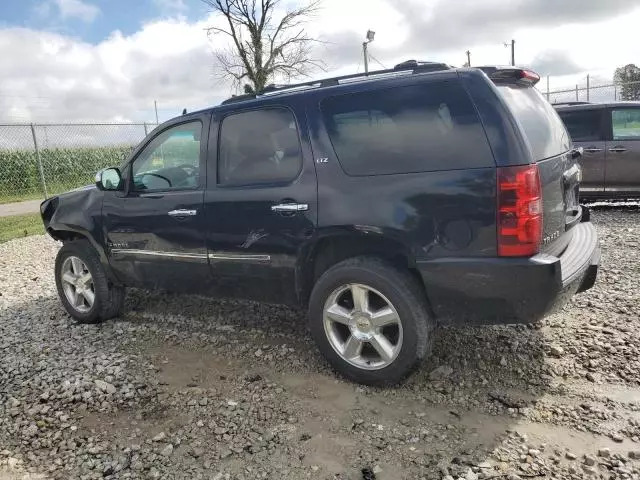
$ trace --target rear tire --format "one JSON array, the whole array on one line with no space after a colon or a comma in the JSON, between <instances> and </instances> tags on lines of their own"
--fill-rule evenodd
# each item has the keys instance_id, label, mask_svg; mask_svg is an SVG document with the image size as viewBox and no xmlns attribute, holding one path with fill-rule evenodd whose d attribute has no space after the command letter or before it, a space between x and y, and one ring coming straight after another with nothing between
<instances>
[{"instance_id":1,"label":"rear tire","mask_svg":"<svg viewBox=\"0 0 640 480\"><path fill-rule=\"evenodd\" d=\"M430 352L435 323L430 316L424 289L409 272L375 257L356 257L339 263L327 270L316 282L310 298L309 315L311 334L321 352L335 370L350 380L367 385L391 385L403 380Z\"/></svg>"},{"instance_id":2,"label":"rear tire","mask_svg":"<svg viewBox=\"0 0 640 480\"><path fill-rule=\"evenodd\" d=\"M125 293L125 289L110 283L104 268L97 254L91 244L87 240L81 239L65 243L58 252L55 264L55 278L59 297L66 311L79 323L94 324L117 316L123 311Z\"/></svg>"}]
</instances>

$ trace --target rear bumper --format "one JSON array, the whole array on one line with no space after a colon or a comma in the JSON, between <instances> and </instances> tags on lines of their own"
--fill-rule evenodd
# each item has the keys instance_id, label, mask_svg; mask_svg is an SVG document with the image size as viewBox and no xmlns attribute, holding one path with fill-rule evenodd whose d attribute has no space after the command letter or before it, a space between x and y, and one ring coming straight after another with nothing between
<instances>
[{"instance_id":1,"label":"rear bumper","mask_svg":"<svg viewBox=\"0 0 640 480\"><path fill-rule=\"evenodd\" d=\"M451 258L434 260L418 261L417 265L425 284L431 305L440 324L497 324L534 322L563 306L573 294L590 289L595 283L600 257L597 234L594 226L589 222L583 222L570 229L572 237L565 251L558 257L546 254L539 254L530 258Z\"/></svg>"}]
</instances>

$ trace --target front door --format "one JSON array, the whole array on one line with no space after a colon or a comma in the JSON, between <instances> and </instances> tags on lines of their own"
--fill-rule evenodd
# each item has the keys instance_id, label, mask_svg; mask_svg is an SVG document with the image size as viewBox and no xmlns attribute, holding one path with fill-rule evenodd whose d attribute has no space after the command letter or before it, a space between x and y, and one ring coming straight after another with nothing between
<instances>
[{"instance_id":1,"label":"front door","mask_svg":"<svg viewBox=\"0 0 640 480\"><path fill-rule=\"evenodd\" d=\"M580 190L584 195L603 193L605 186L605 174L606 140L604 124L606 120L605 115L606 109L577 109L573 110L560 111L559 113L571 136L574 145L584 149L583 155L579 161L582 168L582 178Z\"/></svg>"},{"instance_id":2,"label":"front door","mask_svg":"<svg viewBox=\"0 0 640 480\"><path fill-rule=\"evenodd\" d=\"M640 192L640 107L616 107L610 110L612 130L611 140L607 143L606 172L606 191L619 195L626 195L637 196Z\"/></svg>"},{"instance_id":3,"label":"front door","mask_svg":"<svg viewBox=\"0 0 640 480\"><path fill-rule=\"evenodd\" d=\"M212 293L222 296L232 296L276 303L295 303L301 288L301 258L315 236L317 217L317 183L304 114L282 107L271 106L252 110L236 112L214 119L210 136L208 179L209 186L205 194L205 206L208 255L213 277Z\"/></svg>"},{"instance_id":4,"label":"front door","mask_svg":"<svg viewBox=\"0 0 640 480\"><path fill-rule=\"evenodd\" d=\"M103 217L110 263L117 277L127 285L178 291L192 291L205 282L209 275L203 224L203 200L205 181L206 138L201 142L203 132L208 132L209 121L206 116L172 125L155 134L124 169L125 192L107 192L103 205Z\"/></svg>"}]
</instances>

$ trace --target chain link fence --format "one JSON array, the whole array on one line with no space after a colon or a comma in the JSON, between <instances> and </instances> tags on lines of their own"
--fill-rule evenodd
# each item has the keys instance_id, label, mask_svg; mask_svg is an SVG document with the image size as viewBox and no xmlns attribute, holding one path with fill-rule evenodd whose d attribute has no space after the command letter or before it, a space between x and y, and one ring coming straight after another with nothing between
<instances>
[{"instance_id":1,"label":"chain link fence","mask_svg":"<svg viewBox=\"0 0 640 480\"><path fill-rule=\"evenodd\" d=\"M574 102L582 102L603 103L628 100L640 101L640 82L632 82L621 84L590 85L587 81L587 84L583 86L576 85L575 88L549 91L541 90L551 104Z\"/></svg>"},{"instance_id":2,"label":"chain link fence","mask_svg":"<svg viewBox=\"0 0 640 480\"><path fill-rule=\"evenodd\" d=\"M128 153L154 128L156 124L0 124L0 203L16 202L24 200L43 198L92 183L96 172L101 168L120 165Z\"/></svg>"}]
</instances>

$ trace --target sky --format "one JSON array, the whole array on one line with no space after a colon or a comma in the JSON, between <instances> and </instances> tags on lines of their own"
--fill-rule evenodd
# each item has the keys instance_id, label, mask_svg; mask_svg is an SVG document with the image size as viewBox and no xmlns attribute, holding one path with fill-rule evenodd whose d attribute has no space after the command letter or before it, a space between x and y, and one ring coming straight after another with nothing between
<instances>
[{"instance_id":1,"label":"sky","mask_svg":"<svg viewBox=\"0 0 640 480\"><path fill-rule=\"evenodd\" d=\"M213 52L229 45L221 35L207 36L206 27L222 23L201 0L0 0L0 122L151 122L155 120L154 102L157 102L160 122L180 114L183 108L190 110L213 106L237 91L231 83L221 77ZM323 0L321 10L305 25L309 33L320 40L312 54L324 63L326 69L313 74L314 78L363 71L362 44L367 29L377 32L369 47L371 68L388 68L405 59L441 61L460 67L466 60L465 51L470 50L472 65L509 63L510 51L503 43L516 39L516 63L550 76L550 90L583 86L589 73L592 85L611 82L615 68L629 63L640 63L640 50L636 34L640 18L640 1L630 0ZM303 0L281 0L280 14ZM547 89L544 79L540 89Z\"/></svg>"}]
</instances>

